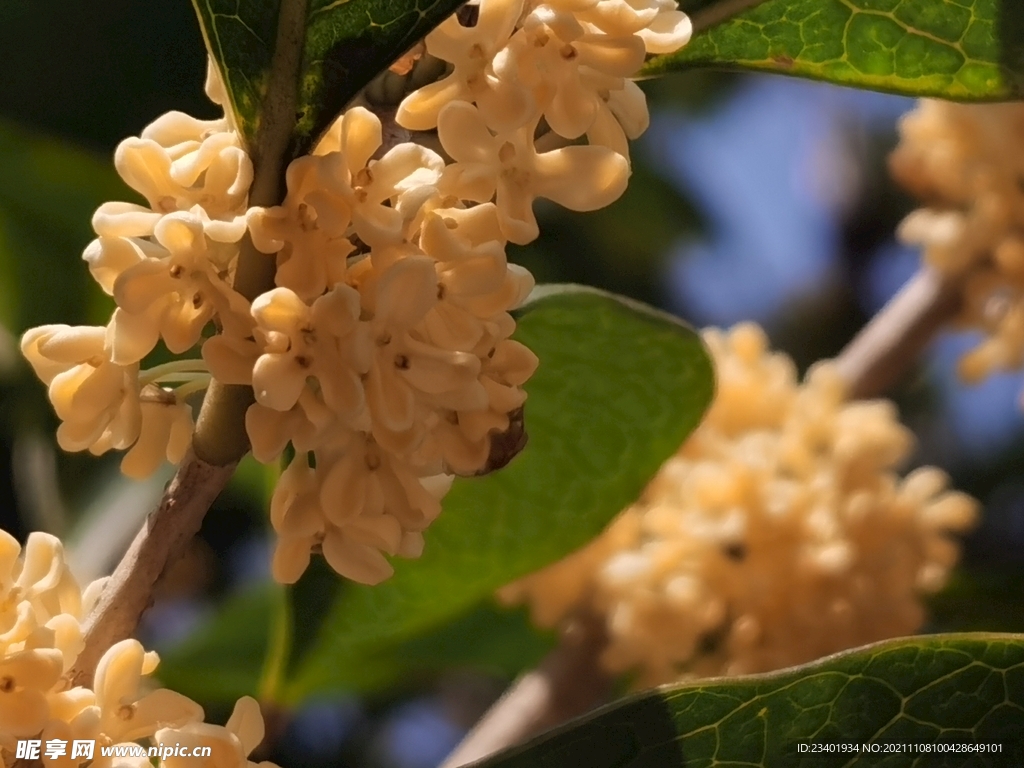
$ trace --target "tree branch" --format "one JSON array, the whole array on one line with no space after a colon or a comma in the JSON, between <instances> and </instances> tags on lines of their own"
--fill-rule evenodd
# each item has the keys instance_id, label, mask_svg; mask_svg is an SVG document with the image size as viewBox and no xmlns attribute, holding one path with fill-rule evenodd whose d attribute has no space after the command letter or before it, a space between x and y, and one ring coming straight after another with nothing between
<instances>
[{"instance_id":1,"label":"tree branch","mask_svg":"<svg viewBox=\"0 0 1024 768\"><path fill-rule=\"evenodd\" d=\"M98 660L110 646L132 634L142 614L151 603L153 588L164 571L183 551L186 545L198 531L209 507L233 474L236 465L213 466L190 454L170 483L159 505L151 514L111 576L96 607L85 623L84 632L85 647L78 658L71 676L74 685L89 685Z\"/></svg>"},{"instance_id":2,"label":"tree branch","mask_svg":"<svg viewBox=\"0 0 1024 768\"><path fill-rule=\"evenodd\" d=\"M595 617L569 628L559 646L546 657L538 668L521 676L484 716L445 762L441 768L458 768L525 741L533 736L589 711L603 702L612 689L613 680L599 663L606 640L603 623ZM928 268L922 268L850 342L834 360L848 385L849 396L854 399L877 397L893 387L914 363L938 330L955 315L960 306L962 277L944 278Z\"/></svg>"},{"instance_id":3,"label":"tree branch","mask_svg":"<svg viewBox=\"0 0 1024 768\"><path fill-rule=\"evenodd\" d=\"M245 427L245 413L253 399L251 387L224 385L214 381L206 393L196 426L192 448L166 490L157 509L152 512L114 572L99 602L85 624L85 645L69 675L74 684L90 686L97 663L109 646L132 635L144 610L150 605L155 584L200 528L207 511L232 476L235 466L250 448ZM285 192L285 172L291 156L307 14L307 0L281 0L275 45L257 138L249 149L255 169L248 202L255 207L280 204ZM233 288L250 300L274 286L275 257L257 251L247 233L241 242Z\"/></svg>"},{"instance_id":4,"label":"tree branch","mask_svg":"<svg viewBox=\"0 0 1024 768\"><path fill-rule=\"evenodd\" d=\"M290 159L298 98L299 79L307 18L307 0L281 0L278 27L266 96L262 105L258 134L251 150L254 174L249 196L249 206L272 206L281 203L285 193L285 172ZM193 442L196 455L208 463L222 465L237 461L250 449L244 423L245 413L254 400L251 387L221 384L213 381L207 393L197 423ZM274 286L276 257L257 251L247 231L241 242L233 288L250 301Z\"/></svg>"},{"instance_id":5,"label":"tree branch","mask_svg":"<svg viewBox=\"0 0 1024 768\"><path fill-rule=\"evenodd\" d=\"M846 382L850 399L866 399L880 396L892 388L919 358L921 353L939 329L955 316L962 304L962 276L944 277L924 266L861 330L846 346L834 361Z\"/></svg>"},{"instance_id":6,"label":"tree branch","mask_svg":"<svg viewBox=\"0 0 1024 768\"><path fill-rule=\"evenodd\" d=\"M491 708L445 761L440 768L458 768L486 757L507 746L512 746L588 711L610 695L614 680L598 662L606 643L603 619L590 616L573 622L563 631L559 644L536 669L521 676Z\"/></svg>"}]
</instances>

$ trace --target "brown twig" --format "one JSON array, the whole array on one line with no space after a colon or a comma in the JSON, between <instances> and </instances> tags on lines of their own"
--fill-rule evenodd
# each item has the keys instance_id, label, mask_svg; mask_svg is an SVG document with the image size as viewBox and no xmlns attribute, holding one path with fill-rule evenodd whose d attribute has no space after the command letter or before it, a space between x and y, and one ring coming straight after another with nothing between
<instances>
[{"instance_id":1,"label":"brown twig","mask_svg":"<svg viewBox=\"0 0 1024 768\"><path fill-rule=\"evenodd\" d=\"M564 635L559 646L547 656L538 668L521 676L484 716L441 768L459 768L508 747L524 742L532 736L581 715L604 702L614 682L598 662L606 640L603 626L596 618L576 625ZM850 397L858 399L877 397L893 387L914 363L938 330L957 313L961 299L958 288L962 278L946 279L924 267L904 287L844 348L835 361L848 386Z\"/></svg>"},{"instance_id":2,"label":"brown twig","mask_svg":"<svg viewBox=\"0 0 1024 768\"><path fill-rule=\"evenodd\" d=\"M103 653L115 643L132 635L142 614L151 603L153 588L164 571L183 552L186 545L197 532L208 509L234 472L235 463L224 466L211 465L190 454L170 483L159 506L149 516L107 583L98 604L84 625L84 649L77 659L71 677L73 685L90 685L96 665Z\"/></svg>"},{"instance_id":3,"label":"brown twig","mask_svg":"<svg viewBox=\"0 0 1024 768\"><path fill-rule=\"evenodd\" d=\"M536 669L521 676L491 708L440 768L457 768L481 759L505 747L520 743L533 735L550 729L591 709L610 695L614 680L600 665L599 658L606 644L603 621L594 616L572 622L564 631L559 644Z\"/></svg>"},{"instance_id":4,"label":"brown twig","mask_svg":"<svg viewBox=\"0 0 1024 768\"><path fill-rule=\"evenodd\" d=\"M939 329L956 314L962 303L961 285L963 277L946 278L928 268L922 268L872 319L846 346L834 361L847 384L848 395L852 400L877 397L890 390L919 358L921 353Z\"/></svg>"},{"instance_id":5,"label":"brown twig","mask_svg":"<svg viewBox=\"0 0 1024 768\"><path fill-rule=\"evenodd\" d=\"M249 449L244 417L253 397L251 387L222 385L214 380L206 393L196 426L192 449L166 490L157 509L152 512L113 574L95 608L85 623L85 645L69 675L74 685L90 685L98 661L111 645L130 636L150 603L156 582L199 529L207 512L232 475L236 465ZM250 149L254 170L249 196L250 205L276 205L283 199L286 169L290 157L307 16L307 0L281 0L274 49L258 132ZM275 257L258 252L247 235L241 243L234 283L235 290L250 300L274 286Z\"/></svg>"}]
</instances>

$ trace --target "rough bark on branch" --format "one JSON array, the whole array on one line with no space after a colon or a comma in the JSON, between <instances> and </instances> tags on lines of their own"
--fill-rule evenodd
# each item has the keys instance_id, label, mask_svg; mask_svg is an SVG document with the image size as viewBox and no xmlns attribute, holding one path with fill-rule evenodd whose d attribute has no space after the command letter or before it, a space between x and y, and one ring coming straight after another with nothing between
<instances>
[{"instance_id":1,"label":"rough bark on branch","mask_svg":"<svg viewBox=\"0 0 1024 768\"><path fill-rule=\"evenodd\" d=\"M193 446L157 506L118 565L85 626L85 646L69 674L74 684L90 685L98 661L110 646L130 636L152 599L153 589L159 578L198 531L210 506L229 481L237 464L249 449L244 417L253 399L251 387L224 385L214 380L205 395L193 438ZM249 205L265 206L279 204L284 197L286 171L294 128L307 15L307 0L281 0L274 51L258 134L249 151L255 171L249 193ZM241 241L233 288L249 300L274 287L275 257L258 252L247 235Z\"/></svg>"},{"instance_id":2,"label":"rough bark on branch","mask_svg":"<svg viewBox=\"0 0 1024 768\"><path fill-rule=\"evenodd\" d=\"M200 460L190 453L170 483L159 506L151 513L107 583L98 604L86 621L84 628L85 646L70 674L73 685L90 686L97 663L105 651L113 644L132 635L142 614L151 603L153 588L167 567L181 555L186 545L198 531L208 509L233 474L236 465L215 466Z\"/></svg>"},{"instance_id":3,"label":"rough bark on branch","mask_svg":"<svg viewBox=\"0 0 1024 768\"><path fill-rule=\"evenodd\" d=\"M519 743L533 735L547 730L591 709L611 693L614 678L605 672L598 661L606 643L603 621L595 616L573 621L563 633L559 644L542 662L538 668L521 676L485 715L440 768L458 768L486 757L501 748Z\"/></svg>"},{"instance_id":4,"label":"rough bark on branch","mask_svg":"<svg viewBox=\"0 0 1024 768\"><path fill-rule=\"evenodd\" d=\"M922 268L867 324L836 358L838 370L847 383L849 398L866 399L880 396L892 388L918 359L937 331L957 314L962 302L961 289L963 277L947 278L928 268Z\"/></svg>"}]
</instances>

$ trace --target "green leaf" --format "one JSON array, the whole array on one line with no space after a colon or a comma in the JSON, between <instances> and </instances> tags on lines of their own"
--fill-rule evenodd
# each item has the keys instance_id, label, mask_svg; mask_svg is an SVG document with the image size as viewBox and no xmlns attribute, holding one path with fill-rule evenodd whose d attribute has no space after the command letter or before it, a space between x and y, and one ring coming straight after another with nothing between
<instances>
[{"instance_id":1,"label":"green leaf","mask_svg":"<svg viewBox=\"0 0 1024 768\"><path fill-rule=\"evenodd\" d=\"M702 66L770 72L827 81L837 84L917 96L977 101L1010 99L1024 97L1024 8L1018 0L769 0L699 34L679 52L655 57L648 62L643 74L658 75Z\"/></svg>"},{"instance_id":2,"label":"green leaf","mask_svg":"<svg viewBox=\"0 0 1024 768\"><path fill-rule=\"evenodd\" d=\"M362 661L384 643L399 643L464 613L503 585L561 557L593 538L619 511L636 499L649 479L694 428L710 400L713 387L711 363L698 335L674 318L644 306L591 289L556 287L539 290L520 316L516 337L539 355L541 366L527 386L526 423L530 443L508 467L485 477L457 480L445 500L443 513L426 534L426 551L419 561L395 561L396 576L376 588L344 584L299 661L283 696L291 703L317 692L353 687L363 676ZM313 612L296 599L296 616ZM308 630L295 632L299 642Z\"/></svg>"},{"instance_id":3,"label":"green leaf","mask_svg":"<svg viewBox=\"0 0 1024 768\"><path fill-rule=\"evenodd\" d=\"M537 661L550 646L550 639L534 631L523 611L498 610L489 600L496 588L563 555L588 541L620 510L636 498L649 477L689 434L711 398L711 364L697 336L674 318L620 298L587 289L558 287L540 290L521 316L516 336L539 355L543 364L527 387L528 447L507 468L485 478L458 480L445 501L443 514L427 534L427 551L421 560L396 562L396 577L372 589L343 582L319 560L289 593L286 607L272 584L232 596L200 632L165 657L159 672L165 684L206 703L229 703L246 694L291 704L313 693L342 689L372 691L458 666L510 677ZM290 649L298 668L283 685L281 656ZM248 485L256 488L265 474L256 468ZM282 615L293 622L288 630L281 628Z\"/></svg>"},{"instance_id":4,"label":"green leaf","mask_svg":"<svg viewBox=\"0 0 1024 768\"><path fill-rule=\"evenodd\" d=\"M305 154L340 111L368 82L458 8L464 0L270 0L242 3L235 0L193 0L207 43L223 74L241 133L250 147L256 147L262 121L267 121L268 107L273 111L279 103L282 117L287 117L293 125L289 158ZM296 89L286 105L281 99L282 87ZM299 16L297 24L290 23L283 9ZM295 56L295 66L289 66L289 56ZM286 20L279 31L279 17Z\"/></svg>"},{"instance_id":5,"label":"green leaf","mask_svg":"<svg viewBox=\"0 0 1024 768\"><path fill-rule=\"evenodd\" d=\"M330 681L326 681L312 692L336 690L374 692L424 683L448 670L465 669L510 680L523 671L537 665L553 645L553 639L533 628L525 609L503 610L489 600L485 601L438 624L397 638L383 639L379 642L354 644L345 646L352 655L336 659L335 663L345 668ZM322 651L322 646L315 646L317 653Z\"/></svg>"},{"instance_id":6,"label":"green leaf","mask_svg":"<svg viewBox=\"0 0 1024 768\"><path fill-rule=\"evenodd\" d=\"M537 665L554 644L552 635L539 633L533 626L525 608L511 610L503 609L488 600L464 614L424 634L389 647L375 659L381 675L375 686L379 688L410 676L422 676L455 668L466 668L510 680L525 670Z\"/></svg>"},{"instance_id":7,"label":"green leaf","mask_svg":"<svg viewBox=\"0 0 1024 768\"><path fill-rule=\"evenodd\" d=\"M667 688L625 699L519 747L476 764L481 768L639 768L648 766L662 768L817 766L959 766L1020 765L1024 754L1024 635L961 634L892 640L826 658L806 666L765 675L718 679ZM998 754L911 751L938 745L1000 745ZM846 754L799 752L798 744L848 744ZM901 745L898 752L885 754L886 745Z\"/></svg>"}]
</instances>

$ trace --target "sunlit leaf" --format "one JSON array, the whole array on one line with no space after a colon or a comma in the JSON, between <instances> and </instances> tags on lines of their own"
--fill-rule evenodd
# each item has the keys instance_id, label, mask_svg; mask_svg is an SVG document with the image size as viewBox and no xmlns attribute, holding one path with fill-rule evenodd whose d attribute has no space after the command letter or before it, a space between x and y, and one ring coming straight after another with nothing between
<instances>
[{"instance_id":1,"label":"sunlit leaf","mask_svg":"<svg viewBox=\"0 0 1024 768\"><path fill-rule=\"evenodd\" d=\"M857 87L912 95L967 100L997 100L1024 96L1024 6L1016 0L768 0L696 35L690 44L677 53L654 57L643 71L650 76L706 66L780 73Z\"/></svg>"},{"instance_id":2,"label":"sunlit leaf","mask_svg":"<svg viewBox=\"0 0 1024 768\"><path fill-rule=\"evenodd\" d=\"M243 3L232 0L194 0L207 43L223 74L240 129L250 147L255 146L260 131L281 96L280 80L271 88L276 57L280 72L287 72L287 56L294 55L298 64L295 80L285 86L297 89L287 114L270 119L288 119L294 124L290 157L306 153L318 137L349 100L374 77L459 7L464 0L271 0ZM279 32L278 23L282 7L305 10L302 36Z\"/></svg>"},{"instance_id":3,"label":"sunlit leaf","mask_svg":"<svg viewBox=\"0 0 1024 768\"><path fill-rule=\"evenodd\" d=\"M962 634L899 639L840 654L806 666L760 676L718 679L661 689L622 700L522 746L478 763L479 768L642 768L776 768L780 766L956 766L1021 765L1024 750L1024 635ZM833 745L832 751L813 752L812 744ZM979 753L976 744L999 751Z\"/></svg>"},{"instance_id":4,"label":"sunlit leaf","mask_svg":"<svg viewBox=\"0 0 1024 768\"><path fill-rule=\"evenodd\" d=\"M713 394L710 361L697 335L674 318L638 304L600 292L572 287L547 289L522 312L516 336L538 355L542 364L527 387L526 423L530 438L527 448L506 468L487 477L458 480L445 500L443 513L426 534L426 551L419 561L395 561L396 575L380 586L368 587L346 584L328 610L284 691L286 700L294 702L316 692L352 687L363 675L360 663L384 643L402 642L462 614L508 582L565 555L595 536L620 510L637 498L646 483L695 426ZM296 601L296 615L316 612ZM320 598L320 589L308 592Z\"/></svg>"}]
</instances>

